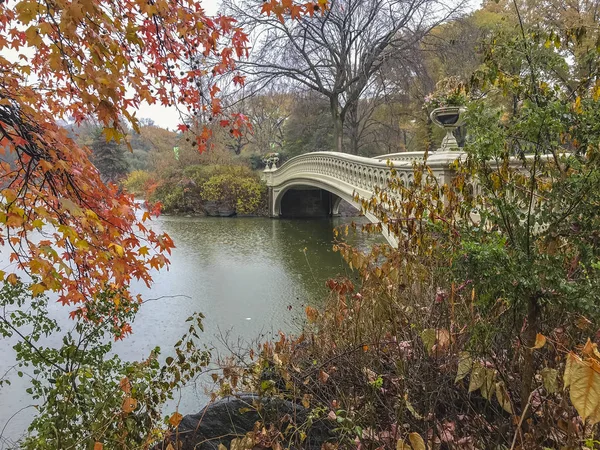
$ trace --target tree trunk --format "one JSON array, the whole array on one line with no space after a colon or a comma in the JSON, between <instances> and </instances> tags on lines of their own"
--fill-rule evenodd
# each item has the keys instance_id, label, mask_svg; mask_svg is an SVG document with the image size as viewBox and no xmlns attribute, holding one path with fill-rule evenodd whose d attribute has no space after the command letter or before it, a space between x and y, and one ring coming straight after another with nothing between
<instances>
[{"instance_id":1,"label":"tree trunk","mask_svg":"<svg viewBox=\"0 0 600 450\"><path fill-rule=\"evenodd\" d=\"M339 104L339 100L337 96L331 96L330 99L330 110L334 126L334 149L339 152L343 152L343 125L344 127L343 118L340 112Z\"/></svg>"},{"instance_id":2,"label":"tree trunk","mask_svg":"<svg viewBox=\"0 0 600 450\"><path fill-rule=\"evenodd\" d=\"M528 401L529 395L531 394L535 369L533 353L533 349L538 331L539 325L540 312L537 298L531 297L528 303L528 312L526 318L526 328L521 334L521 341L523 357L521 375L521 410L524 411Z\"/></svg>"},{"instance_id":3,"label":"tree trunk","mask_svg":"<svg viewBox=\"0 0 600 450\"><path fill-rule=\"evenodd\" d=\"M358 155L359 145L360 121L358 115L358 107L357 103L353 103L347 110L346 115L346 123L348 127L350 142L350 147L349 151L351 154Z\"/></svg>"}]
</instances>

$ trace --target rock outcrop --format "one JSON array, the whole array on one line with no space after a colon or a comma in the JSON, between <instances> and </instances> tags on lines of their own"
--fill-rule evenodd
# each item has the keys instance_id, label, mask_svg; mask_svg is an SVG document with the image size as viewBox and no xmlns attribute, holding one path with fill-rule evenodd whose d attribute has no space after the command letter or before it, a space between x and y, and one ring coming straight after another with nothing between
<instances>
[{"instance_id":1,"label":"rock outcrop","mask_svg":"<svg viewBox=\"0 0 600 450\"><path fill-rule=\"evenodd\" d=\"M154 450L164 450L171 443L174 448L182 450L217 450L222 443L227 449L234 438L242 438L249 432L253 431L256 423L260 422L267 427L271 424L277 425L279 429L285 429L289 424L301 426L306 433L306 439L301 443L295 442L281 443L284 448L315 450L320 450L322 445L334 436L331 433L331 424L325 421L314 421L311 426L306 427L309 411L302 406L285 400L260 397L252 394L232 396L213 402L196 414L184 416L173 436L161 444L155 446Z\"/></svg>"}]
</instances>

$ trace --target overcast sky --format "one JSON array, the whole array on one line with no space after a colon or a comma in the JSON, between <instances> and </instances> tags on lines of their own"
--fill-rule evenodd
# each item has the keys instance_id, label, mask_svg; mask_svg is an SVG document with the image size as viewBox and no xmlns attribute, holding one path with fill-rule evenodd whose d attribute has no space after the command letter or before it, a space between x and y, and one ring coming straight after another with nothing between
<instances>
[{"instance_id":1,"label":"overcast sky","mask_svg":"<svg viewBox=\"0 0 600 450\"><path fill-rule=\"evenodd\" d=\"M174 130L180 122L179 115L175 109L159 105L160 104L150 105L144 102L136 112L137 119L146 118L151 118L159 127L167 128ZM208 15L216 15L219 6L220 0L201 0L201 3ZM2 51L2 55L10 59L16 58L17 52L6 49ZM469 5L469 9L473 9L480 4L481 0L468 0ZM22 51L23 53L27 53L26 49Z\"/></svg>"}]
</instances>

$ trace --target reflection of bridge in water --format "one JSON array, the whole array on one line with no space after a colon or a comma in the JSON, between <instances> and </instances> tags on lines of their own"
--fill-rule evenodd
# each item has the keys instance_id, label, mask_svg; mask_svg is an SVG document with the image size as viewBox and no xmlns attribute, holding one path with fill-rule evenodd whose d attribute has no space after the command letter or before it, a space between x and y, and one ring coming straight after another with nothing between
<instances>
[{"instance_id":1,"label":"reflection of bridge in water","mask_svg":"<svg viewBox=\"0 0 600 450\"><path fill-rule=\"evenodd\" d=\"M337 215L342 199L360 210L360 206L355 200L355 194L364 199L370 199L373 195L376 187L384 188L391 175L391 161L400 181L408 184L413 178L413 163L423 161L424 152L410 152L385 155L373 158L362 157L338 152L315 152L298 156L289 160L279 168L272 161L265 170L264 176L269 192L269 213L272 218L287 217L319 217ZM427 162L433 173L442 184L450 181L454 171L449 165L465 153L453 150L439 151L429 155ZM392 235L384 230L384 236L394 246L395 241ZM372 222L378 222L378 218L367 212L365 216Z\"/></svg>"}]
</instances>

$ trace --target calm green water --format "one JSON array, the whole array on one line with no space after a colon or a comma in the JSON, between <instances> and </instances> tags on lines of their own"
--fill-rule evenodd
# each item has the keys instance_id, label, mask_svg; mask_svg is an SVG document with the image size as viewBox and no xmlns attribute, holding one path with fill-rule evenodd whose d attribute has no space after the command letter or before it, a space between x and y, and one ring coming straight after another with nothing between
<instances>
[{"instance_id":1,"label":"calm green water","mask_svg":"<svg viewBox=\"0 0 600 450\"><path fill-rule=\"evenodd\" d=\"M153 287L149 289L142 285L133 285L133 291L142 293L145 299L157 299L144 304L134 323L132 336L116 344L115 350L123 359L144 359L155 346L161 346L164 356L185 331L185 319L198 310L206 315L204 342L218 351L223 351L222 337L228 335L231 342L255 340L260 337L268 338L279 330L296 331L301 324L304 307L309 304L319 304L326 294L325 280L348 270L340 256L332 251L333 228L353 219L343 218L320 220L273 220L265 218L192 218L161 216L152 227L157 231L166 231L173 239L177 247L172 253L170 270L155 273ZM33 401L24 393L29 381L17 378L11 367L14 363L13 343L0 339L0 376L7 372L14 385L0 389L0 432L6 424L3 437L13 440L23 433L34 412ZM183 390L176 400L182 413L197 412L206 400L204 378ZM353 241L358 245L366 246L383 239L371 236L357 236ZM69 311L53 302L48 313L63 319ZM0 269L6 269L8 256L4 251L0 256ZM11 418L21 407L26 409ZM0 437L0 450L4 448Z\"/></svg>"}]
</instances>

